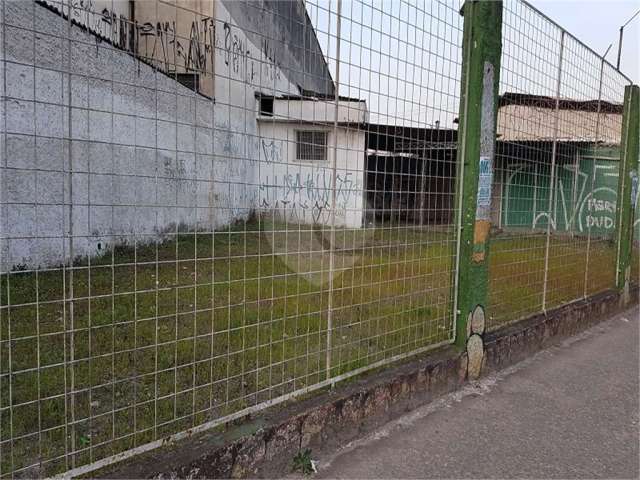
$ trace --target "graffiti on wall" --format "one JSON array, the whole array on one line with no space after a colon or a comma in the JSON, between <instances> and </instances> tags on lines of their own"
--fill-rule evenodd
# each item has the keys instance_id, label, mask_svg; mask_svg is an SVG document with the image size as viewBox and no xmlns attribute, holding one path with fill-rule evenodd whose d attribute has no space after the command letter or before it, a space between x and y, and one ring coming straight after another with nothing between
<instances>
[{"instance_id":1,"label":"graffiti on wall","mask_svg":"<svg viewBox=\"0 0 640 480\"><path fill-rule=\"evenodd\" d=\"M545 229L550 222L551 228L558 231L571 231L585 234L590 231L600 234L610 234L614 231L617 194L616 188L618 177L617 162L605 160L582 160L579 165L567 164L558 167L556 171L556 180L553 195L553 206L549 207L550 189L549 185L551 177L548 166L530 163L523 163L510 166L505 175L502 215L503 227L525 227L533 229Z\"/></svg>"},{"instance_id":2,"label":"graffiti on wall","mask_svg":"<svg viewBox=\"0 0 640 480\"><path fill-rule=\"evenodd\" d=\"M265 162L268 164L278 163L282 163L283 159L283 150L282 141L270 140L265 139L261 139L261 147Z\"/></svg>"},{"instance_id":3,"label":"graffiti on wall","mask_svg":"<svg viewBox=\"0 0 640 480\"><path fill-rule=\"evenodd\" d=\"M281 62L278 57L278 52L270 39L262 38L259 46L254 47L261 58L253 59L251 47L243 32L226 21L221 23L222 32L218 35L215 19L209 16L198 16L194 14L194 18L184 31L180 31L174 19L159 19L153 22L136 19L132 21L124 10L119 12L107 7L102 8L92 0L75 0L67 7L54 0L36 0L40 3L64 15L70 15L74 25L92 32L95 36L96 45L106 41L167 73L180 71L212 74L216 55L221 55L224 65L233 76L253 85L259 76L262 80L281 80Z\"/></svg>"},{"instance_id":4,"label":"graffiti on wall","mask_svg":"<svg viewBox=\"0 0 640 480\"><path fill-rule=\"evenodd\" d=\"M299 172L263 176L260 185L260 208L265 209L273 208L284 213L289 218L296 218L303 221L307 211L314 223L322 223L328 221L331 213L333 175L331 171L323 169L305 173ZM362 185L355 172L338 172L336 176L335 197L337 217L344 218L349 208L354 209L360 207L351 205L362 192Z\"/></svg>"},{"instance_id":5,"label":"graffiti on wall","mask_svg":"<svg viewBox=\"0 0 640 480\"><path fill-rule=\"evenodd\" d=\"M616 201L617 193L613 190L606 187L596 189L592 192L581 202L578 214L578 231L584 232L594 228L600 230L613 230L615 223Z\"/></svg>"}]
</instances>

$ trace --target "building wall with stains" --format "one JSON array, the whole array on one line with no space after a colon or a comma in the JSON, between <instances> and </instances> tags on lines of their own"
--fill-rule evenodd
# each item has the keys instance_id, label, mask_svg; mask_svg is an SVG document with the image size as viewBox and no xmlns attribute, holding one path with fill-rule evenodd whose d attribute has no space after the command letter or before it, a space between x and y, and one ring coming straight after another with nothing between
<instances>
[{"instance_id":1,"label":"building wall with stains","mask_svg":"<svg viewBox=\"0 0 640 480\"><path fill-rule=\"evenodd\" d=\"M75 0L70 10L65 0L38 0L66 15L69 11L73 21L114 44L138 56L171 76L197 76L198 92L213 98L216 94L216 85L223 87L224 78L229 67L236 73L241 73L247 81L277 93L288 93L289 89L282 86L280 81L285 78L299 88L323 94L332 94L333 83L313 28L302 1L281 2L188 0L163 1L95 0Z\"/></svg>"},{"instance_id":2,"label":"building wall with stains","mask_svg":"<svg viewBox=\"0 0 640 480\"><path fill-rule=\"evenodd\" d=\"M213 41L223 47L215 50L215 99L200 95L127 49L129 41L103 31L100 35L39 2L9 1L4 5L5 43L0 65L7 77L3 116L4 163L2 171L2 269L56 265L76 257L102 255L118 244L139 244L166 238L180 231L198 229L211 230L249 216L259 205L261 149L260 133L256 119L256 91L299 94L298 81L287 77L287 70L263 58L263 51L235 26L234 19L220 2L215 5L223 26ZM225 23L244 48L235 52L224 47Z\"/></svg>"}]
</instances>

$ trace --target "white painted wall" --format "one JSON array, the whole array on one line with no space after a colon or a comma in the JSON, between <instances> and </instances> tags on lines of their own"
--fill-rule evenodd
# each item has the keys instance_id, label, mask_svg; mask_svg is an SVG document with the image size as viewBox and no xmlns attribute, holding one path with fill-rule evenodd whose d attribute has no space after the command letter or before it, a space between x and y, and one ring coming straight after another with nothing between
<instances>
[{"instance_id":1,"label":"white painted wall","mask_svg":"<svg viewBox=\"0 0 640 480\"><path fill-rule=\"evenodd\" d=\"M329 122L333 123L336 119L335 114L336 109L334 100L320 100L276 99L274 103L274 119L285 119L293 121L301 121L318 123ZM360 101L340 100L338 103L338 116L337 121L340 123L361 123L368 122L369 118L369 114L365 101Z\"/></svg>"},{"instance_id":2,"label":"white painted wall","mask_svg":"<svg viewBox=\"0 0 640 480\"><path fill-rule=\"evenodd\" d=\"M317 198L325 205L331 182L331 168L289 163L295 153L294 143L287 143L281 162L270 161L265 152L270 140L286 141L290 128L259 131L255 92L287 95L298 94L298 86L287 79L286 70L273 62L239 30L221 2L215 7L219 22L229 24L229 34L243 45L244 58L234 58L238 51L215 49L215 102L188 89L128 53L96 40L96 36L68 22L43 6L30 1L7 0L4 10L5 46L1 54L0 73L6 72L6 97L1 106L3 147L0 177L2 204L0 228L0 268L3 272L16 266L39 267L60 265L72 256L100 255L114 245L151 242L178 231L197 229L211 230L247 216L266 200L293 198L297 205ZM339 135L336 224L361 226L364 152L364 133L341 128ZM314 193L301 193L290 189L292 173L316 185ZM314 220L310 209L294 208L301 222L326 221L326 207L321 208L320 220ZM360 102L348 107L345 118L365 119ZM226 44L218 37L216 45Z\"/></svg>"},{"instance_id":3,"label":"white painted wall","mask_svg":"<svg viewBox=\"0 0 640 480\"><path fill-rule=\"evenodd\" d=\"M220 76L215 104L104 41L97 44L95 36L75 26L70 29L66 20L42 6L28 1L8 1L5 5L5 45L1 64L6 73L6 121L2 137L6 142L6 154L2 161L2 224L1 267L3 271L18 265L33 267L60 264L72 256L100 254L116 243L148 242L177 229L211 229L247 215L257 206L259 181L257 175L260 144L255 116L255 90L269 87L292 94L298 89L287 81L284 72L272 78L253 77L253 82L246 82L245 72L237 71L225 63L223 50L215 57ZM247 43L255 58L260 58L260 48ZM220 17L225 18L224 7L218 8Z\"/></svg>"},{"instance_id":4,"label":"white painted wall","mask_svg":"<svg viewBox=\"0 0 640 480\"><path fill-rule=\"evenodd\" d=\"M341 227L358 228L362 226L363 216L363 209L365 150L365 132L357 127L342 126L336 130L332 127L290 122L279 122L267 117L259 120L263 162L260 162L260 211L275 211L279 219L293 222L331 225L331 219L334 157L336 174L335 225ZM328 132L327 161L300 161L296 159L296 130L322 130ZM337 133L337 150L333 153Z\"/></svg>"},{"instance_id":5,"label":"white painted wall","mask_svg":"<svg viewBox=\"0 0 640 480\"><path fill-rule=\"evenodd\" d=\"M105 42L97 46L93 36L77 27L70 28L63 18L34 3L10 1L5 4L6 44L3 63L6 70L6 154L2 168L3 211L2 224L2 270L21 264L32 267L60 264L71 256L100 254L116 243L148 242L182 225L207 229L229 221L233 212L222 210L213 217L211 207L225 186L213 181L217 171L225 171L213 157L215 131L212 103Z\"/></svg>"}]
</instances>

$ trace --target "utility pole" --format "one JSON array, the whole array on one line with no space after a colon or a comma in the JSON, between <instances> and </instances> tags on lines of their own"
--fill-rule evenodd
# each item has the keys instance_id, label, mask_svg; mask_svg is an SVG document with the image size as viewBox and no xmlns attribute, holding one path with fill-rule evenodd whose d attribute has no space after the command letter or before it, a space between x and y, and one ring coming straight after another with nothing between
<instances>
[{"instance_id":1,"label":"utility pole","mask_svg":"<svg viewBox=\"0 0 640 480\"><path fill-rule=\"evenodd\" d=\"M483 340L485 329L485 318L490 315L486 310L488 298L488 269L491 193L494 166L499 77L502 42L502 1L488 1L472 0L465 2L463 9L464 21L462 74L456 172L456 199L457 259L454 289L454 311L456 330L456 344L467 351L468 364L467 371L468 378L477 378L480 372L484 353Z\"/></svg>"}]
</instances>

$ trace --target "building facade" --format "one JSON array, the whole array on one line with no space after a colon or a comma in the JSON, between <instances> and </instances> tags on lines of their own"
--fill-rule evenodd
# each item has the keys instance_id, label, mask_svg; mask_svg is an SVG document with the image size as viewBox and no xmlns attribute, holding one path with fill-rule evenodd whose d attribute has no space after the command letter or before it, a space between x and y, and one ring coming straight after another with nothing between
<instances>
[{"instance_id":1,"label":"building facade","mask_svg":"<svg viewBox=\"0 0 640 480\"><path fill-rule=\"evenodd\" d=\"M335 107L333 82L303 2L176 1L173 5L156 1L87 0L70 3L51 0L6 2L6 41L0 64L7 75L2 128L7 168L3 170L2 269L54 266L81 257L102 256L116 246L158 241L184 231L212 231L268 212L278 218L310 223L328 221L327 185L338 185L336 222L342 225L361 226L364 137L354 125L367 120L364 102L346 102L339 108L354 117L334 126L332 112L307 106L313 104ZM297 132L325 131L327 158L319 161L296 158ZM259 113L261 96L288 97L287 108L268 118ZM292 116L293 104L299 104L312 115ZM332 161L337 131L337 165Z\"/></svg>"}]
</instances>

